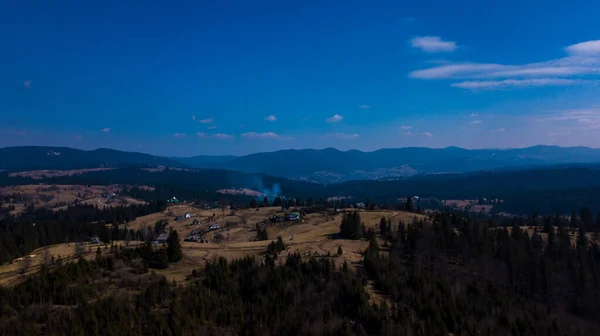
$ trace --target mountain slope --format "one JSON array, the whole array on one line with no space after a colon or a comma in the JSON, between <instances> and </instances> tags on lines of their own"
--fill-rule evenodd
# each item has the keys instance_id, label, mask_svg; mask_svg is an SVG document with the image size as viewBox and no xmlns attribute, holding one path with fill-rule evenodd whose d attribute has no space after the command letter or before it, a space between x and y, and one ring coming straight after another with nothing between
<instances>
[{"instance_id":1,"label":"mountain slope","mask_svg":"<svg viewBox=\"0 0 600 336\"><path fill-rule=\"evenodd\" d=\"M492 170L523 166L531 167L571 163L587 163L600 162L600 150L584 147L535 146L521 149L484 149L470 150L454 147L436 149L417 147L390 149L382 149L371 152L362 152L357 150L343 151L332 148L317 150L312 149L300 150L285 150L263 153L259 153L238 157L198 157L177 160L197 168L221 168L252 173L261 173L290 178L305 178L322 182L342 181L353 179L367 179L390 178L419 174L453 172L467 172L483 170Z\"/></svg>"},{"instance_id":2,"label":"mountain slope","mask_svg":"<svg viewBox=\"0 0 600 336\"><path fill-rule=\"evenodd\" d=\"M155 166L160 165L182 167L186 164L166 158L141 153L131 152L126 152L109 149L99 149L88 151L62 147L26 146L28 147L9 147L0 149L0 170L17 171L49 169L72 169L93 168L105 166L113 167L126 165L141 166Z\"/></svg>"}]
</instances>

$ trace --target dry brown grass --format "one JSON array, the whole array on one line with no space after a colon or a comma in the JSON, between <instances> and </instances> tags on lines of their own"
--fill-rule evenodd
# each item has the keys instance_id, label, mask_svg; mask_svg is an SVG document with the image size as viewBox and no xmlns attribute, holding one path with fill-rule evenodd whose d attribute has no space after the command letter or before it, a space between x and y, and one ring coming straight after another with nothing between
<instances>
[{"instance_id":1,"label":"dry brown grass","mask_svg":"<svg viewBox=\"0 0 600 336\"><path fill-rule=\"evenodd\" d=\"M36 249L28 255L14 260L10 263L0 266L0 285L13 285L19 282L28 275L38 272L42 263L44 250L48 249L49 256L54 256L56 259L60 259L64 262L70 262L75 260L74 256L76 243L64 243ZM93 259L97 248L100 247L104 254L106 250L107 246L103 244L84 244L83 247L84 252L83 256L87 259ZM21 263L23 259L30 259L30 264L29 269L23 274L21 274ZM119 241L114 245L122 246L125 242ZM129 246L134 246L140 243L132 242Z\"/></svg>"},{"instance_id":2,"label":"dry brown grass","mask_svg":"<svg viewBox=\"0 0 600 336\"><path fill-rule=\"evenodd\" d=\"M158 220L169 220L168 228L178 230L181 241L184 259L164 270L156 270L157 274L165 275L169 280L183 281L194 269L202 268L208 260L219 257L223 257L230 260L250 255L260 258L269 243L280 235L289 248L281 254L280 260L284 260L288 253L297 252L306 257L313 255L329 255L339 266L345 261L353 265L359 263L362 257L361 253L366 249L368 242L360 240L331 239L331 235L339 232L342 215L315 213L304 216L302 222L268 223L266 227L270 238L268 241L255 241L256 236L255 225L275 214L282 215L281 208L277 207L237 210L238 211L204 210L188 205L177 205L169 207L165 212L147 215L127 224L127 228L138 229L144 226L153 226ZM415 217L424 218L424 216L400 211L385 211L360 211L361 218L367 228L378 226L381 217L390 218L395 226L399 221L410 222ZM207 243L183 242L184 237L192 230L204 228L213 223L217 223L222 227L219 231L224 237L224 241L217 243L213 242ZM0 284L15 284L24 276L19 273L19 262L0 266ZM75 244L55 244L49 248L50 254L56 256L61 255L67 262L74 253ZM38 271L43 248L34 251L31 266L27 274ZM97 245L86 245L92 247L85 258L93 258ZM174 216L182 216L189 212L192 218L175 221ZM212 240L216 232L207 233L207 239ZM194 218L201 221L201 225L192 225ZM338 257L337 252L340 245L344 253Z\"/></svg>"},{"instance_id":3,"label":"dry brown grass","mask_svg":"<svg viewBox=\"0 0 600 336\"><path fill-rule=\"evenodd\" d=\"M300 223L267 223L267 229L270 239L266 241L255 241L256 235L255 226L273 215L282 215L281 207L273 207L232 211L210 210L199 209L189 205L176 205L169 207L166 211L141 217L126 226L132 229L138 229L144 226L153 226L158 220L165 220L169 222L168 228L177 230L181 239L184 259L165 270L160 270L156 272L165 275L170 280L182 281L193 269L203 267L206 261L218 257L223 257L230 260L250 255L259 256L271 241L280 235L289 248L280 255L284 261L288 253L298 252L307 257L314 254L325 255L329 254L339 266L345 261L351 264L360 262L362 253L369 243L361 240L331 240L331 235L339 232L342 214L330 215L317 213L305 215ZM421 219L425 216L399 211L360 211L361 218L367 228L378 227L381 217L390 218L395 226L400 220L408 224L415 216ZM206 237L210 243L182 242L186 235L193 230L206 228L213 223L220 224L221 230L208 233ZM211 241L217 231L225 237L224 241L217 243ZM192 218L175 221L174 216L182 216L189 212ZM337 256L337 250L340 245L343 251L342 256ZM201 221L201 225L191 225L196 218ZM228 222L232 227L226 228Z\"/></svg>"},{"instance_id":4,"label":"dry brown grass","mask_svg":"<svg viewBox=\"0 0 600 336\"><path fill-rule=\"evenodd\" d=\"M11 177L29 177L34 179L38 179L56 177L77 175L90 172L95 172L100 171L111 170L115 168L92 168L90 169L66 170L39 170L20 172L12 173L8 175Z\"/></svg>"},{"instance_id":5,"label":"dry brown grass","mask_svg":"<svg viewBox=\"0 0 600 336\"><path fill-rule=\"evenodd\" d=\"M101 207L126 204L142 204L146 202L127 197L120 198L116 203L107 204L102 198L102 194L109 193L116 193L120 191L120 186L116 185L103 186L65 185L56 185L38 184L36 185L28 185L12 186L0 188L0 196L9 196L15 194L20 194L24 200L23 202L10 202L9 205L14 205L16 209L10 213L15 214L19 214L29 205L33 203L36 207L52 208L54 210L64 209L66 206L60 207L57 204L64 203L70 204L77 200L82 204L92 204Z\"/></svg>"}]
</instances>

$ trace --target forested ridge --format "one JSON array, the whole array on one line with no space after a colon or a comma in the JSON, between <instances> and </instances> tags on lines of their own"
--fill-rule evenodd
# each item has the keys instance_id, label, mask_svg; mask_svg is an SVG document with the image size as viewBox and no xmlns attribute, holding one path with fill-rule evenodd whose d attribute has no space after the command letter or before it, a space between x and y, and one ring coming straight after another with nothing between
<instances>
[{"instance_id":1,"label":"forested ridge","mask_svg":"<svg viewBox=\"0 0 600 336\"><path fill-rule=\"evenodd\" d=\"M39 247L60 243L83 241L87 240L91 237L97 236L104 241L117 240L124 237L126 232L117 226L131 221L141 216L165 210L166 206L165 200L142 205L135 205L100 208L96 205L88 205L80 204L68 206L67 208L55 211L47 209L29 207L24 213L17 215L11 215L6 212L6 208L0 208L0 264L29 253Z\"/></svg>"},{"instance_id":2,"label":"forested ridge","mask_svg":"<svg viewBox=\"0 0 600 336\"><path fill-rule=\"evenodd\" d=\"M165 261L176 262L177 248L152 251L147 247L132 249L118 249L107 255L100 252L94 261L81 261L45 270L22 283L0 291L0 302L4 308L0 332L9 335L65 334L146 335L323 335L598 335L600 315L600 250L596 242L589 242L585 232L590 225L590 212L585 209L573 218L532 216L528 219L514 218L508 228L471 219L452 212L436 213L429 220L395 224L383 218L376 236L372 230L353 229L360 221L360 214L347 215L341 230L351 230L354 240L366 235L370 241L363 258L364 271L349 264L335 265L328 256L304 258L294 253L277 257L286 248L281 238L269 245L264 258L249 257L229 262L221 258L208 262L204 268L193 271L186 283L173 284L155 277L150 281L126 280L126 273L145 273L157 253L164 253ZM132 289L129 296L101 295L107 288L99 278L113 278L112 286ZM385 298L381 305L371 305L364 287L371 280ZM525 223L539 223L539 231L530 236L519 226ZM573 246L569 231L580 232ZM62 309L52 309L53 305L63 305Z\"/></svg>"},{"instance_id":3,"label":"forested ridge","mask_svg":"<svg viewBox=\"0 0 600 336\"><path fill-rule=\"evenodd\" d=\"M368 198L378 203L394 204L398 198L408 195L416 195L427 198L432 197L439 199L476 199L484 197L491 199L497 198L504 201L494 206L494 211L515 214L527 214L533 212L544 214L567 214L586 206L591 208L595 212L600 212L600 170L592 167L569 167L474 173L429 175L385 181L364 180L325 185L256 174L250 174L221 170L209 170L187 171L168 169L162 172L152 172L136 168L124 168L39 180L23 177L9 177L7 173L0 173L0 186L27 184L36 184L42 181L47 184L61 184L104 185L113 184L154 186L155 191L138 190L131 196L154 201L178 195L182 198L190 200L216 201L224 199L235 202L249 202L252 197L240 195L224 195L217 192L220 188L247 188L261 192L278 185L282 196L303 198L312 197L316 199L337 196L352 197L354 202L362 202Z\"/></svg>"}]
</instances>

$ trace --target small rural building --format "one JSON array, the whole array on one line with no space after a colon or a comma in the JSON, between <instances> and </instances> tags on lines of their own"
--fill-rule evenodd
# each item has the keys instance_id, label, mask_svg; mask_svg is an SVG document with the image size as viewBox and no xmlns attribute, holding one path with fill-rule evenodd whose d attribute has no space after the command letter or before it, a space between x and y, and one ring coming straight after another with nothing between
<instances>
[{"instance_id":1,"label":"small rural building","mask_svg":"<svg viewBox=\"0 0 600 336\"><path fill-rule=\"evenodd\" d=\"M159 235L156 240L155 243L167 243L168 237L168 233L163 233Z\"/></svg>"}]
</instances>

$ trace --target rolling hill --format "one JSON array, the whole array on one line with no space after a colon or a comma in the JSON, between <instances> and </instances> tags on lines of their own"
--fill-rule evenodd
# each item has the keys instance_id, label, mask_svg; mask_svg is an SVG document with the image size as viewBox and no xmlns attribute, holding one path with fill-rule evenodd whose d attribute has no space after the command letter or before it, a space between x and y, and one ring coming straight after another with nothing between
<instances>
[{"instance_id":1,"label":"rolling hill","mask_svg":"<svg viewBox=\"0 0 600 336\"><path fill-rule=\"evenodd\" d=\"M40 170L61 170L91 168L106 167L133 166L149 166L154 167L160 165L181 167L185 166L183 163L166 158L141 153L120 151L111 149L98 149L89 151L63 147L27 146L25 147L14 147L0 148L0 170L15 171Z\"/></svg>"},{"instance_id":2,"label":"rolling hill","mask_svg":"<svg viewBox=\"0 0 600 336\"><path fill-rule=\"evenodd\" d=\"M436 149L417 147L390 149L382 149L371 152L364 152L356 150L342 151L332 148L323 149L289 150L253 154L237 157L214 157L200 156L177 160L182 163L197 168L221 168L251 173L259 173L296 179L301 178L312 181L329 183L351 180L396 178L422 174L474 172L474 171L507 169L521 167L532 168L550 165L600 162L600 150L583 147L535 146L521 149L483 149L471 150L454 147Z\"/></svg>"},{"instance_id":3,"label":"rolling hill","mask_svg":"<svg viewBox=\"0 0 600 336\"><path fill-rule=\"evenodd\" d=\"M370 152L364 152L356 150L342 151L332 148L321 149L285 150L238 156L198 156L183 158L154 156L149 154L103 149L89 151L60 147L43 147L13 147L0 149L0 170L15 171L50 169L75 169L105 167L140 166L155 166L160 165L169 167L229 170L255 174L263 174L292 179L299 179L321 183L330 183L354 180L371 180L392 179L420 175L447 173L458 173L495 170L533 169L546 166L561 165L578 165L594 163L600 163L600 149L581 147L537 146L519 149L479 149L471 150L455 147L449 147L436 149L419 147L413 147L390 149L382 149Z\"/></svg>"}]
</instances>

